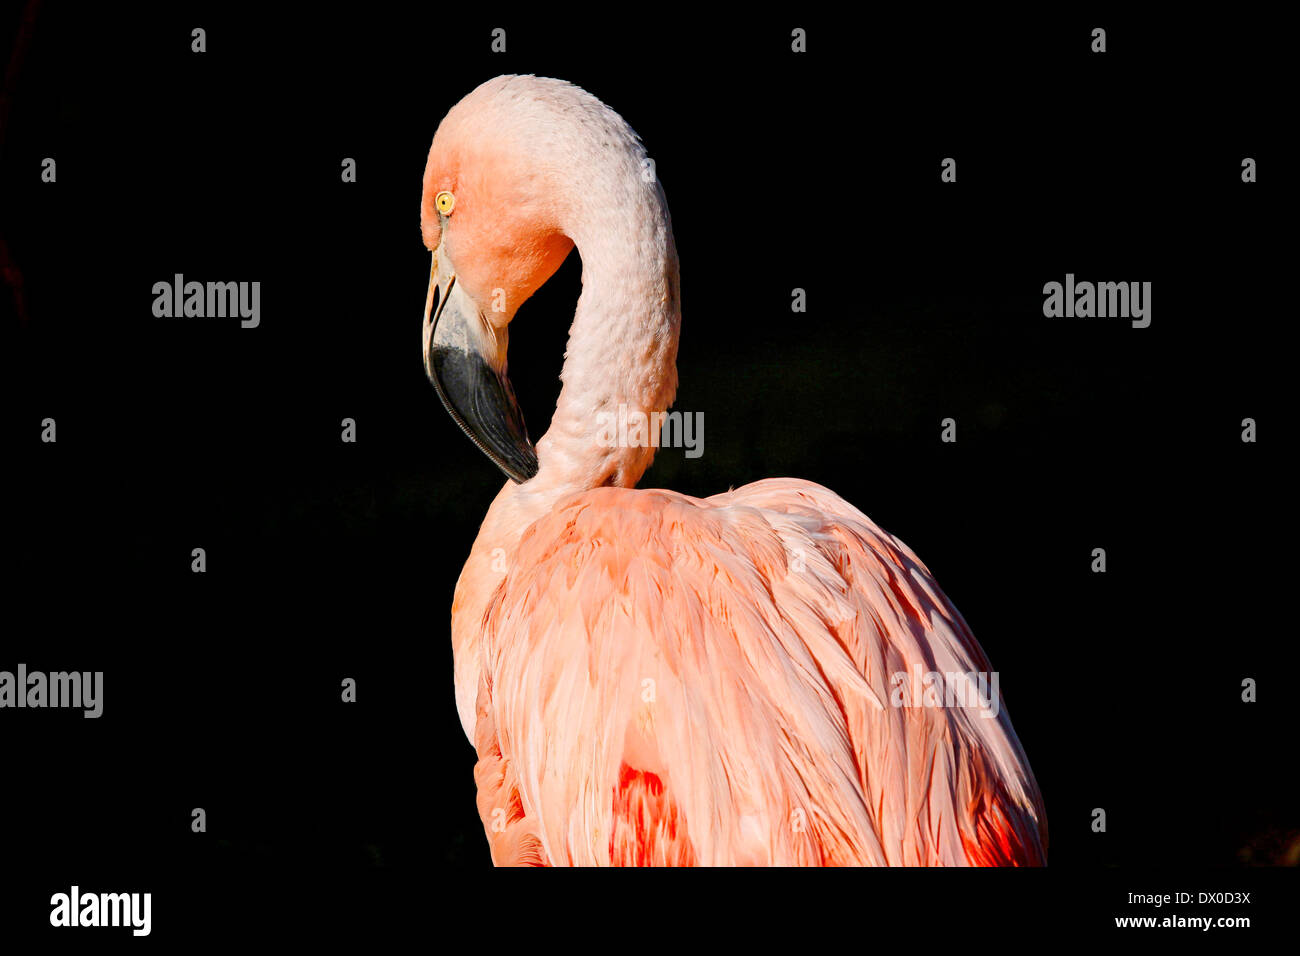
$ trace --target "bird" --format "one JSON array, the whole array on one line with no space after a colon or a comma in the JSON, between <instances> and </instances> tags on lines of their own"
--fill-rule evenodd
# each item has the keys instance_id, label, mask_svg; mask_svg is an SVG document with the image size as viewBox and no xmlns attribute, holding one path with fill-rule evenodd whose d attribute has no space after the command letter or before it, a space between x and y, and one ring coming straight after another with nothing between
<instances>
[{"instance_id":1,"label":"bird","mask_svg":"<svg viewBox=\"0 0 1300 956\"><path fill-rule=\"evenodd\" d=\"M655 455L655 440L608 441L599 423L620 410L660 422L675 397L681 308L679 262L665 193L640 138L620 115L574 83L530 74L488 79L453 106L436 128L423 173L420 232L432 262L422 330L425 371L451 418L508 479L489 507L454 590L450 625L457 714L476 755L477 810L497 866L885 866L1046 865L1047 821L1040 790L998 691L945 697L932 678L958 674L942 690L996 673L966 623L913 551L841 497L812 481L772 477L704 499L637 485ZM569 331L557 405L546 433L533 444L508 375L509 325L522 305L577 247L583 284Z\"/></svg>"}]
</instances>

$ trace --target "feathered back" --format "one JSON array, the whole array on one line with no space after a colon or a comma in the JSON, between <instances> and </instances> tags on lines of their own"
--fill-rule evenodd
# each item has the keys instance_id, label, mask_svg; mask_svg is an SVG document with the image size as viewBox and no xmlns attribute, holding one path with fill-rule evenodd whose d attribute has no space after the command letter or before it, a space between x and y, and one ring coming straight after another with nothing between
<instances>
[{"instance_id":1,"label":"feathered back","mask_svg":"<svg viewBox=\"0 0 1300 956\"><path fill-rule=\"evenodd\" d=\"M481 811L497 863L690 864L1040 865L1045 862L1046 824L1039 791L998 694L992 706L921 706L913 693L927 674L987 674L991 667L963 621L910 550L832 492L809 482L776 478L702 501L665 491L604 488L571 495L525 532L509 569L492 588L481 625L476 737Z\"/></svg>"}]
</instances>

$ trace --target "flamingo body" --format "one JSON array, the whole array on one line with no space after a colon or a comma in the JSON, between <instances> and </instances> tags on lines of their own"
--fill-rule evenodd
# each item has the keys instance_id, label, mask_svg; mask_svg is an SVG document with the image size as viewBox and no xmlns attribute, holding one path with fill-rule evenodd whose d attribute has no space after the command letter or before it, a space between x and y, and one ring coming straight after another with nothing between
<instances>
[{"instance_id":1,"label":"flamingo body","mask_svg":"<svg viewBox=\"0 0 1300 956\"><path fill-rule=\"evenodd\" d=\"M479 804L497 864L729 864L1018 865L1043 863L1040 797L1004 709L992 718L979 709L890 706L894 674L989 671L989 664L964 623L911 551L825 487L794 479L772 479L701 501L667 491L603 488L571 495L523 532L516 559L492 589L476 646L457 650L480 661L474 696Z\"/></svg>"}]
</instances>

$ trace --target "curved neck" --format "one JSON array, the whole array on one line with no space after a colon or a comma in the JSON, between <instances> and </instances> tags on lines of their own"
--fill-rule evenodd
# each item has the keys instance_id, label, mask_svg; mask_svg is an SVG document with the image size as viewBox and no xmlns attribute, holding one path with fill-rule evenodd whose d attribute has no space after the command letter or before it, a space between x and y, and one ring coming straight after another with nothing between
<instances>
[{"instance_id":1,"label":"curved neck","mask_svg":"<svg viewBox=\"0 0 1300 956\"><path fill-rule=\"evenodd\" d=\"M605 175L584 182L565 232L575 243L583 264L583 288L571 326L561 378L563 385L549 429L537 444L539 473L521 489L548 497L608 485L633 487L654 459L657 416L671 405L677 385L676 360L680 319L678 261L667 207L658 181L643 181L636 152L609 167ZM647 428L637 427L643 415Z\"/></svg>"}]
</instances>

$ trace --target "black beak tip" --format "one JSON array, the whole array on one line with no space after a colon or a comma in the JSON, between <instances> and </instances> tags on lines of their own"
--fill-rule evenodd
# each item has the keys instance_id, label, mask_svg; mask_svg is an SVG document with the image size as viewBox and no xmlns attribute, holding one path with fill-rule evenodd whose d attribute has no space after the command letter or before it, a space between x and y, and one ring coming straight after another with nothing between
<instances>
[{"instance_id":1,"label":"black beak tip","mask_svg":"<svg viewBox=\"0 0 1300 956\"><path fill-rule=\"evenodd\" d=\"M517 461L511 463L502 469L508 477L517 483L521 484L536 476L539 467L535 451L530 446L524 454L520 454Z\"/></svg>"},{"instance_id":2,"label":"black beak tip","mask_svg":"<svg viewBox=\"0 0 1300 956\"><path fill-rule=\"evenodd\" d=\"M536 475L539 467L536 452L529 438L524 420L508 379L491 368L478 353L459 349L434 346L430 350L426 371L444 406L455 422L504 474L517 483L523 483Z\"/></svg>"}]
</instances>

